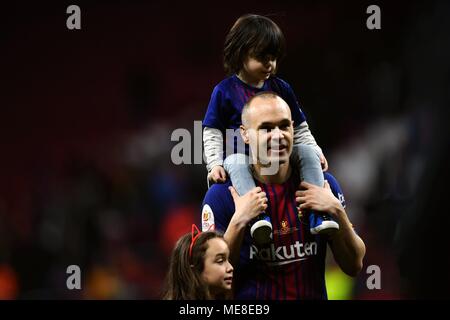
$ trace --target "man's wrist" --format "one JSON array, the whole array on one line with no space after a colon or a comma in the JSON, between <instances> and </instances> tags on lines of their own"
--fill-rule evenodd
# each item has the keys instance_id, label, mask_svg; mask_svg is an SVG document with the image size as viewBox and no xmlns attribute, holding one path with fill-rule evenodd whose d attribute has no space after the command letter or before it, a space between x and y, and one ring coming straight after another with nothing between
<instances>
[{"instance_id":1,"label":"man's wrist","mask_svg":"<svg viewBox=\"0 0 450 320\"><path fill-rule=\"evenodd\" d=\"M234 213L231 220L230 221L230 225L233 225L236 230L238 232L244 229L245 229L249 222L246 218L245 220L242 216L241 212L237 211Z\"/></svg>"},{"instance_id":2,"label":"man's wrist","mask_svg":"<svg viewBox=\"0 0 450 320\"><path fill-rule=\"evenodd\" d=\"M341 230L350 229L352 229L352 225L349 220L344 208L343 207L339 201L333 208L332 212L331 213L333 217L338 223L339 225Z\"/></svg>"},{"instance_id":3,"label":"man's wrist","mask_svg":"<svg viewBox=\"0 0 450 320\"><path fill-rule=\"evenodd\" d=\"M344 209L341 203L336 198L336 200L331 207L331 209L327 211L335 220L339 220L343 218L346 214Z\"/></svg>"}]
</instances>

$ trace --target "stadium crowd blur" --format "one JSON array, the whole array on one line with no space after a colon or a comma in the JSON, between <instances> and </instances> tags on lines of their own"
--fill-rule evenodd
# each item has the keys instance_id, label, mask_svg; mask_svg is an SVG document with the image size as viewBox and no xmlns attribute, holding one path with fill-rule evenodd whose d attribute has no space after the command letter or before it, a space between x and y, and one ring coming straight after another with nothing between
<instances>
[{"instance_id":1,"label":"stadium crowd blur","mask_svg":"<svg viewBox=\"0 0 450 320\"><path fill-rule=\"evenodd\" d=\"M368 247L364 266L377 265L381 268L382 290L367 290L365 268L356 279L347 278L328 258L327 279L330 299L391 299L449 296L448 290L440 291L418 281L422 276L433 277L429 270L450 270L439 248L431 249L436 243L448 243L440 228L448 222L448 216L439 215L439 194L444 197L442 181L449 175L444 170L448 152L448 124L444 122L444 107L449 103L449 5L442 2L422 4L382 4L382 30L367 30L366 25L366 5L352 0L344 5L337 3L293 2L282 4L249 1L221 8L219 13L214 9L185 3L173 8L169 3L81 5L82 30L70 31L65 27L65 7L37 4L22 8L10 6L0 35L2 86L0 114L0 299L159 299L170 252L177 238L190 230L191 223L199 219L201 202L207 188L205 166L201 164L173 165L170 152L177 142L171 141L171 133L178 128L194 129L193 120L202 120L213 86L225 77L221 61L221 51L226 32L237 17L245 13L269 14L280 25L287 39L287 54L278 74L292 85L304 109L313 132L328 158L330 170L339 180L346 196L348 214ZM67 290L68 265L79 265L82 273L82 290ZM442 276L440 285L449 287L448 276ZM428 199L435 201L430 209Z\"/></svg>"}]
</instances>

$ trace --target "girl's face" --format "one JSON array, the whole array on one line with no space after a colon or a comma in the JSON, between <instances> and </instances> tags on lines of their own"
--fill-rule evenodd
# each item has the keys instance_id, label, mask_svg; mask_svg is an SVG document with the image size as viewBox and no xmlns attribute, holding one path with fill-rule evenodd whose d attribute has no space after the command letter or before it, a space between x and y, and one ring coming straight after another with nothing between
<instances>
[{"instance_id":1,"label":"girl's face","mask_svg":"<svg viewBox=\"0 0 450 320\"><path fill-rule=\"evenodd\" d=\"M258 81L258 82L266 80L275 72L276 68L277 61L274 57L268 56L264 58L257 58L250 55L244 62L243 69L244 72L247 77L250 80L254 82Z\"/></svg>"},{"instance_id":2,"label":"girl's face","mask_svg":"<svg viewBox=\"0 0 450 320\"><path fill-rule=\"evenodd\" d=\"M233 268L229 261L229 250L228 246L224 240L220 238L214 238L207 241L208 247L205 254L204 267L202 274L203 279L209 287L212 294L215 294L223 292L227 290L231 290L233 275Z\"/></svg>"}]
</instances>

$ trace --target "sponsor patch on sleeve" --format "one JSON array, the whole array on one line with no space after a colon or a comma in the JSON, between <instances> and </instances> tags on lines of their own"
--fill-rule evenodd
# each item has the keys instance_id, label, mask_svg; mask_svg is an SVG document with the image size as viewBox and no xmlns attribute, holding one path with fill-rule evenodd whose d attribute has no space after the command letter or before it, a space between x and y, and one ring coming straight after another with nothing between
<instances>
[{"instance_id":1,"label":"sponsor patch on sleeve","mask_svg":"<svg viewBox=\"0 0 450 320\"><path fill-rule=\"evenodd\" d=\"M346 204L344 196L342 193L338 193L338 198L341 203L341 205L344 207L342 208L346 208Z\"/></svg>"},{"instance_id":2,"label":"sponsor patch on sleeve","mask_svg":"<svg viewBox=\"0 0 450 320\"><path fill-rule=\"evenodd\" d=\"M210 230L215 230L214 216L211 207L207 204L206 203L203 207L202 212L202 231L204 232Z\"/></svg>"}]
</instances>

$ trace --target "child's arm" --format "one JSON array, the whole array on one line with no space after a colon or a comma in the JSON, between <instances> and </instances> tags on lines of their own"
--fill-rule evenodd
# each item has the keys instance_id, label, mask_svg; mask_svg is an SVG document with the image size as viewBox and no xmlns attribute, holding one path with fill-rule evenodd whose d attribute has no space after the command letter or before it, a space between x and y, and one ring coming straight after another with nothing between
<instances>
[{"instance_id":1,"label":"child's arm","mask_svg":"<svg viewBox=\"0 0 450 320\"><path fill-rule=\"evenodd\" d=\"M226 178L226 174L223 165L223 137L221 131L218 129L208 127L204 127L203 134L203 139L205 156L207 165L208 175L208 179L209 179L216 183L219 182L225 182Z\"/></svg>"},{"instance_id":2,"label":"child's arm","mask_svg":"<svg viewBox=\"0 0 450 320\"><path fill-rule=\"evenodd\" d=\"M317 154L320 155L320 158L323 170L326 171L328 168L328 164L326 159L324 155L323 154L322 150L318 145L313 135L312 134L306 121L304 121L294 128L294 144L297 145L301 144L310 145L314 148Z\"/></svg>"},{"instance_id":3,"label":"child's arm","mask_svg":"<svg viewBox=\"0 0 450 320\"><path fill-rule=\"evenodd\" d=\"M224 112L226 108L223 97L224 95L219 85L214 87L208 107L203 122L203 138L205 157L207 165L208 175L208 181L213 181L214 183L221 182L225 182L226 178L226 174L223 165L223 137L222 132L226 129Z\"/></svg>"}]
</instances>

